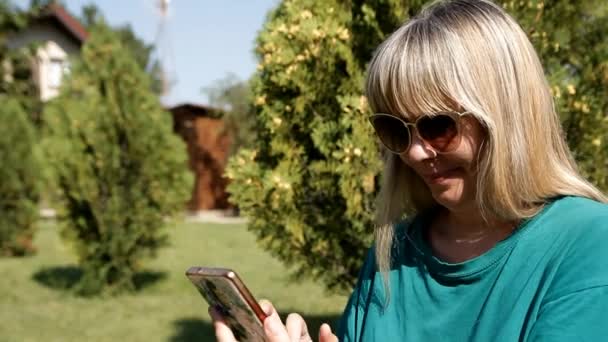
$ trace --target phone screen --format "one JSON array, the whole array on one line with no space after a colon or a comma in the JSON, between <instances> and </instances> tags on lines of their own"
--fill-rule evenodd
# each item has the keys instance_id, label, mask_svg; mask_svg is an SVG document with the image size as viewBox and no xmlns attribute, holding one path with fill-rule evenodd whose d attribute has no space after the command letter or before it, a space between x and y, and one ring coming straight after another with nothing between
<instances>
[{"instance_id":1,"label":"phone screen","mask_svg":"<svg viewBox=\"0 0 608 342\"><path fill-rule=\"evenodd\" d=\"M231 329L235 337L239 341L264 341L265 337L262 321L258 315L251 306L253 305L257 306L256 302L251 303L252 298L248 301L245 296L251 297L249 293L244 294L238 287L244 288L244 285L237 278L227 276L228 273L221 274L204 274L204 268L201 268L195 272L188 271L187 275L210 306L215 307L224 317L227 324ZM262 309L256 308L258 311Z\"/></svg>"}]
</instances>

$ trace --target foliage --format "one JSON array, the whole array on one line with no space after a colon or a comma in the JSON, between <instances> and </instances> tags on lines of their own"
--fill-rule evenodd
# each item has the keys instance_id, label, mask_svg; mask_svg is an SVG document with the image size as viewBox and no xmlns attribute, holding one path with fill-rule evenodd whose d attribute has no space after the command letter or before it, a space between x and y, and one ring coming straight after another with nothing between
<instances>
[{"instance_id":1,"label":"foliage","mask_svg":"<svg viewBox=\"0 0 608 342\"><path fill-rule=\"evenodd\" d=\"M140 67L146 70L151 79L151 88L156 94L160 94L162 90L162 82L160 76L162 72L160 62L153 57L154 45L146 43L135 34L130 24L123 25L110 28L118 35L122 45L126 47ZM107 22L100 10L95 4L90 3L82 7L81 21L87 29L93 28L97 24L101 24Z\"/></svg>"},{"instance_id":2,"label":"foliage","mask_svg":"<svg viewBox=\"0 0 608 342\"><path fill-rule=\"evenodd\" d=\"M48 6L54 3L62 3L62 0L61 2L56 0L30 0L30 9L34 9L39 10L43 9Z\"/></svg>"},{"instance_id":3,"label":"foliage","mask_svg":"<svg viewBox=\"0 0 608 342\"><path fill-rule=\"evenodd\" d=\"M0 186L0 256L26 255L34 252L32 241L38 218L38 201L40 184L38 180L39 159L36 150L36 140L33 127L23 107L16 99L0 95L1 104L0 109L0 136Z\"/></svg>"},{"instance_id":4,"label":"foliage","mask_svg":"<svg viewBox=\"0 0 608 342\"><path fill-rule=\"evenodd\" d=\"M115 33L104 24L92 28L91 34L82 50L82 61L75 65L59 96L46 107L44 115L49 137L46 145L57 185L64 200L65 209L64 235L73 242L84 273L77 288L83 295L104 292L112 293L134 289L133 278L136 271L140 269L145 258L153 255L166 241L162 228L167 217L181 211L189 194L190 176L187 168L185 144L172 132L171 116L162 109L157 97L149 89L149 80L141 68L126 50Z\"/></svg>"},{"instance_id":5,"label":"foliage","mask_svg":"<svg viewBox=\"0 0 608 342\"><path fill-rule=\"evenodd\" d=\"M38 201L40 193L40 178L39 171L41 167L34 127L30 119L39 111L36 88L32 80L31 59L33 55L33 47L27 47L17 50L10 50L6 44L8 36L24 27L28 19L27 14L13 7L10 2L0 0L0 101L2 105L0 109L0 171L0 224L0 256L26 255L35 251L31 241L36 230L38 215Z\"/></svg>"},{"instance_id":6,"label":"foliage","mask_svg":"<svg viewBox=\"0 0 608 342\"><path fill-rule=\"evenodd\" d=\"M405 7L400 1L361 1L355 2L306 0L302 1L284 1L273 11L258 38L257 53L260 59L257 76L252 81L258 129L258 139L254 149L244 150L231 160L227 175L233 180L229 188L231 198L250 220L250 229L256 233L262 246L290 266L296 277L307 276L323 280L330 289L343 290L350 288L371 241L373 202L380 165L378 151L370 128L366 120L367 104L362 91L365 64L373 49L400 20L396 13L404 13Z\"/></svg>"},{"instance_id":7,"label":"foliage","mask_svg":"<svg viewBox=\"0 0 608 342\"><path fill-rule=\"evenodd\" d=\"M211 106L221 110L223 119L231 139L231 149L229 155L233 155L242 147L248 147L253 145L256 139L255 128L256 123L249 82L239 80L236 75L229 73L224 78L217 80L210 86L203 88L203 92L207 94Z\"/></svg>"},{"instance_id":8,"label":"foliage","mask_svg":"<svg viewBox=\"0 0 608 342\"><path fill-rule=\"evenodd\" d=\"M33 81L32 61L35 51L36 46L27 46L16 50L10 49L7 43L9 36L17 32L25 27L33 14L28 11L22 11L12 6L11 3L5 0L0 0L0 59L2 76L0 79L0 94L6 94L12 98L16 98L23 105L30 115L34 118L36 112L40 111L40 105L37 99L37 92L36 87Z\"/></svg>"},{"instance_id":9,"label":"foliage","mask_svg":"<svg viewBox=\"0 0 608 342\"><path fill-rule=\"evenodd\" d=\"M258 71L253 80L258 136L257 144L232 158L227 174L232 180L230 187L231 198L250 220L249 228L258 236L259 243L289 266L296 276L310 276L323 280L330 289L350 289L372 237L373 198L377 195L380 166L378 149L366 119L369 113L362 92L364 71L376 46L405 20L419 11L426 1L365 0L284 0L270 15L257 40ZM541 55L563 118L568 140L585 175L602 188L608 191L608 144L606 140L608 99L605 95L608 79L607 5L601 0L574 2L566 0L505 1L501 3L519 20Z\"/></svg>"},{"instance_id":10,"label":"foliage","mask_svg":"<svg viewBox=\"0 0 608 342\"><path fill-rule=\"evenodd\" d=\"M602 0L594 0L575 2L564 0L517 2L504 0L501 4L516 17L528 34L540 56L549 78L568 142L583 174L604 191L608 193L608 98L605 93L608 88L608 41L605 37L608 33L608 3Z\"/></svg>"}]
</instances>

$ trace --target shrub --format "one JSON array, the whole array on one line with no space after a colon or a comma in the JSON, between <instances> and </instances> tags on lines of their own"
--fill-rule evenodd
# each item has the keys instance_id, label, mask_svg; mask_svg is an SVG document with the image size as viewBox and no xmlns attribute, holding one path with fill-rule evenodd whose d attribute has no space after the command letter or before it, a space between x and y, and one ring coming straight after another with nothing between
<instances>
[{"instance_id":1,"label":"shrub","mask_svg":"<svg viewBox=\"0 0 608 342\"><path fill-rule=\"evenodd\" d=\"M42 166L37 149L38 141L31 119L35 118L39 108L35 85L32 80L31 59L33 55L33 47L28 46L18 50L10 50L6 44L7 36L23 28L27 22L27 14L14 7L12 3L0 0L0 34L0 104L0 119L2 123L0 127L0 195L0 256L26 255L35 251L32 242L38 216L38 203L40 192L40 171Z\"/></svg>"},{"instance_id":2,"label":"shrub","mask_svg":"<svg viewBox=\"0 0 608 342\"><path fill-rule=\"evenodd\" d=\"M39 175L40 164L36 147L37 142L33 127L27 114L18 101L5 95L0 95L1 104L0 109L0 154L0 185L0 255L9 256L30 254L35 251L32 242L38 216L38 203L40 186Z\"/></svg>"},{"instance_id":3,"label":"shrub","mask_svg":"<svg viewBox=\"0 0 608 342\"><path fill-rule=\"evenodd\" d=\"M133 279L146 257L152 256L167 241L162 229L168 217L182 210L189 193L191 178L187 166L185 145L172 131L171 116L162 108L156 95L150 90L148 78L109 28L101 24L94 28L82 51L82 61L76 64L59 97L46 107L44 117L48 130L48 159L52 164L57 187L64 201L64 236L74 244L84 274L76 288L80 293L89 294L104 292L113 293L134 289Z\"/></svg>"},{"instance_id":4,"label":"shrub","mask_svg":"<svg viewBox=\"0 0 608 342\"><path fill-rule=\"evenodd\" d=\"M360 1L349 6L342 1L284 1L273 11L258 38L257 53L260 59L259 70L252 83L258 126L256 149L243 150L231 160L227 176L233 180L229 188L232 199L250 220L249 228L258 236L260 244L292 268L295 277L308 276L323 280L329 288L337 290L350 288L371 241L373 204L380 164L377 146L366 118L368 109L362 90L365 64L373 49L386 34L385 30L394 28L399 22L398 14L405 10L398 1Z\"/></svg>"}]
</instances>

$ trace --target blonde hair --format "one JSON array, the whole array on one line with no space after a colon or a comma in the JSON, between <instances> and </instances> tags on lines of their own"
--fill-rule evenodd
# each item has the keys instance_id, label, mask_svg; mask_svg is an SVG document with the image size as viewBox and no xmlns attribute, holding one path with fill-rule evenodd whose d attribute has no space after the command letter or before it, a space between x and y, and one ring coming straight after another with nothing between
<instances>
[{"instance_id":1,"label":"blonde hair","mask_svg":"<svg viewBox=\"0 0 608 342\"><path fill-rule=\"evenodd\" d=\"M476 200L482 215L508 221L513 221L534 216L551 197L562 195L581 196L604 202L608 199L580 175L564 139L560 123L539 58L523 30L504 10L489 1L481 0L451 0L435 2L397 30L379 46L370 64L367 78L366 91L371 108L376 112L391 113L409 120L423 113L462 109L472 113L485 129L487 134L479 162ZM376 249L376 262L387 283L386 274L390 269L394 235L393 225L407 215L423 211L437 205L426 186L416 173L391 152L385 156L383 180L377 206Z\"/></svg>"}]
</instances>

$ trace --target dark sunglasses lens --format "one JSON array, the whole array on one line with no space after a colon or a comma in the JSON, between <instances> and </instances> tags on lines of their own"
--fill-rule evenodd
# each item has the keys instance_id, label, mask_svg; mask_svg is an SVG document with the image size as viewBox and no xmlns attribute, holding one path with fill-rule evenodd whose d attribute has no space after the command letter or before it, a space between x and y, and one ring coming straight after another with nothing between
<instances>
[{"instance_id":1,"label":"dark sunglasses lens","mask_svg":"<svg viewBox=\"0 0 608 342\"><path fill-rule=\"evenodd\" d=\"M451 151L458 142L458 130L456 121L451 116L443 114L437 114L439 115L428 116L420 118L417 122L417 129L420 136L425 141L434 149L441 152Z\"/></svg>"},{"instance_id":2,"label":"dark sunglasses lens","mask_svg":"<svg viewBox=\"0 0 608 342\"><path fill-rule=\"evenodd\" d=\"M390 150L394 152L402 152L406 150L408 146L410 137L409 136L409 130L399 119L386 115L381 115L373 118L372 122L378 136L382 143Z\"/></svg>"}]
</instances>

